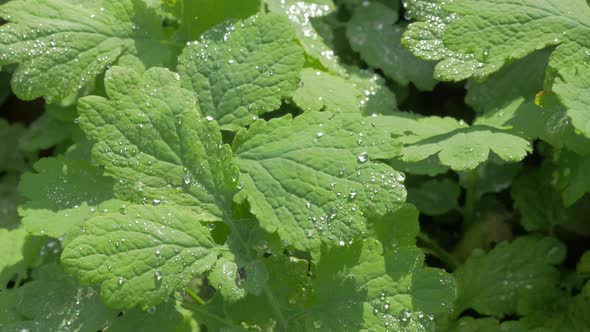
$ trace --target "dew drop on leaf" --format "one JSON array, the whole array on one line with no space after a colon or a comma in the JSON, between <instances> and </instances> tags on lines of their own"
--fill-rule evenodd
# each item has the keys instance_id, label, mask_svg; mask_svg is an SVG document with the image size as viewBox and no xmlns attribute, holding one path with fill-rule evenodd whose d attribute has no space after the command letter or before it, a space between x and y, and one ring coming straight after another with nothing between
<instances>
[{"instance_id":1,"label":"dew drop on leaf","mask_svg":"<svg viewBox=\"0 0 590 332\"><path fill-rule=\"evenodd\" d=\"M361 163L365 163L368 159L368 154L367 152L363 152L357 156L358 161Z\"/></svg>"}]
</instances>

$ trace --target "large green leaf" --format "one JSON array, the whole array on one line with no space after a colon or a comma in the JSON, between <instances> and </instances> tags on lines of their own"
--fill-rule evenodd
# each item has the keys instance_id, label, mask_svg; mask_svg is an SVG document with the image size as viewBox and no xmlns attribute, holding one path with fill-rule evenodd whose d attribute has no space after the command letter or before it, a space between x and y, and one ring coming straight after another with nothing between
<instances>
[{"instance_id":1,"label":"large green leaf","mask_svg":"<svg viewBox=\"0 0 590 332\"><path fill-rule=\"evenodd\" d=\"M102 176L102 172L87 161L81 160L69 160L62 157L41 159L34 166L36 173L25 173L21 178L19 189L20 193L30 200L20 207L19 211L28 232L37 235L47 235L58 238L74 227L81 225L83 221L95 214L108 209L116 209L123 203L115 201L106 202L114 198L113 187L114 181L107 177Z\"/></svg>"},{"instance_id":2,"label":"large green leaf","mask_svg":"<svg viewBox=\"0 0 590 332\"><path fill-rule=\"evenodd\" d=\"M295 42L293 29L286 18L276 15L258 15L229 27L217 36L214 32L197 42L192 43L185 49L180 57L178 70L181 76L183 87L193 90L198 96L198 103L203 114L218 121L224 129L236 130L254 121L259 115L276 110L281 106L281 99L289 96L296 88L303 62L303 52Z\"/></svg>"},{"instance_id":3,"label":"large green leaf","mask_svg":"<svg viewBox=\"0 0 590 332\"><path fill-rule=\"evenodd\" d=\"M344 75L346 71L339 61L338 57L335 53L331 44L332 40L320 34L316 26L317 20L334 12L335 7L332 0L306 0L302 1L290 0L265 0L270 12L286 16L294 27L297 38L308 56L332 73L340 75Z\"/></svg>"},{"instance_id":4,"label":"large green leaf","mask_svg":"<svg viewBox=\"0 0 590 332\"><path fill-rule=\"evenodd\" d=\"M590 31L589 24L590 8L586 0L568 0L556 2L545 0L486 0L482 1L464 0L449 2L438 0L423 1L417 0L412 2L419 3L428 2L431 8L438 8L430 15L420 15L414 16L423 21L411 25L406 37L406 44L418 55L429 56L434 60L442 60L437 66L436 74L443 79L456 80L472 76L485 77L515 59L520 59L538 50L549 47L555 47L549 59L549 70L546 76L545 89L551 89L556 92L567 109L575 128L590 137L590 118L587 111L590 101L585 93L590 85ZM419 13L421 9L417 4L415 10Z\"/></svg>"},{"instance_id":5,"label":"large green leaf","mask_svg":"<svg viewBox=\"0 0 590 332\"><path fill-rule=\"evenodd\" d=\"M460 312L466 309L471 308L482 314L491 315L498 317L514 314L522 314L522 308L529 306L541 306L552 301L552 297L558 285L559 271L554 267L565 258L565 246L554 238L529 236L519 238L511 243L504 242L495 247L492 251L486 254L478 249L474 251L465 264L456 270L454 274L458 282L459 296L456 309Z\"/></svg>"},{"instance_id":6,"label":"large green leaf","mask_svg":"<svg viewBox=\"0 0 590 332\"><path fill-rule=\"evenodd\" d=\"M421 251L412 246L399 247L394 250L384 250L379 242L368 239L353 244L344 250L337 248L323 257L318 269L314 287L317 291L317 301L307 320L308 329L327 330L337 330L343 328L353 330L384 330L418 332L435 331L434 315L445 314L455 297L455 284L451 276L441 270L422 267L423 257ZM336 287L339 291L333 292Z\"/></svg>"},{"instance_id":7,"label":"large green leaf","mask_svg":"<svg viewBox=\"0 0 590 332\"><path fill-rule=\"evenodd\" d=\"M0 330L5 331L63 331L94 332L104 327L107 322L116 317L117 312L106 307L98 295L97 291L91 287L78 285L76 281L63 272L59 266L54 264L47 264L33 271L33 281L26 284L21 288L0 293L0 303L4 303L15 310L19 315L9 320L0 320ZM11 301L6 304L3 300Z\"/></svg>"},{"instance_id":8,"label":"large green leaf","mask_svg":"<svg viewBox=\"0 0 590 332\"><path fill-rule=\"evenodd\" d=\"M105 85L109 99L93 96L80 99L80 126L96 143L93 149L94 160L104 167L107 173L116 179L115 194L130 205L118 211L94 217L82 225L78 233L64 250L62 261L67 270L89 283L100 283L103 297L109 305L120 307L147 307L157 304L167 298L171 292L185 285L191 277L203 272L215 271L218 255L222 257L219 264L235 264L231 260L234 256L249 255L247 250L238 250L236 255L225 253L228 247L215 245L209 227L201 223L224 222L232 226L232 194L237 190L238 170L232 163L229 147L221 144L221 134L216 124L201 117L195 108L195 98L191 92L181 88L178 75L161 68L152 68L141 75L130 69L115 67L107 73ZM218 284L219 288L229 292L237 281L228 277ZM155 205L143 208L137 205L143 203Z\"/></svg>"},{"instance_id":9,"label":"large green leaf","mask_svg":"<svg viewBox=\"0 0 590 332\"><path fill-rule=\"evenodd\" d=\"M200 214L176 206L149 206L134 205L125 208L124 212L96 217L85 223L79 235L70 242L62 254L61 261L67 271L78 276L83 283L101 284L101 296L110 307L127 308L139 307L145 309L159 303L173 292L186 285L193 276L210 270L216 262L218 251L207 226L198 221L213 221L215 217L204 213Z\"/></svg>"},{"instance_id":10,"label":"large green leaf","mask_svg":"<svg viewBox=\"0 0 590 332\"><path fill-rule=\"evenodd\" d=\"M321 242L332 246L342 246L360 236L366 227L367 217L382 215L398 208L405 199L406 192L402 184L403 176L392 168L375 160L396 156L400 148L390 142L387 130L373 117L366 118L353 114L334 114L327 112L310 112L294 118L287 116L266 122L261 120L253 124L249 129L238 132L233 145L237 163L242 173L243 193L247 198L253 212L259 219L263 228L270 232L277 231L282 240L298 249L318 252Z\"/></svg>"},{"instance_id":11,"label":"large green leaf","mask_svg":"<svg viewBox=\"0 0 590 332\"><path fill-rule=\"evenodd\" d=\"M18 64L12 80L13 91L21 99L30 100L42 96L50 103L88 86L122 55L137 55L147 65L168 63L171 56L170 46L174 46L161 31L161 25L155 13L147 9L142 0L102 0L98 1L84 0L71 1L59 0L28 0L24 1L11 1L0 8L2 18L10 22L0 28L0 64Z\"/></svg>"}]
</instances>

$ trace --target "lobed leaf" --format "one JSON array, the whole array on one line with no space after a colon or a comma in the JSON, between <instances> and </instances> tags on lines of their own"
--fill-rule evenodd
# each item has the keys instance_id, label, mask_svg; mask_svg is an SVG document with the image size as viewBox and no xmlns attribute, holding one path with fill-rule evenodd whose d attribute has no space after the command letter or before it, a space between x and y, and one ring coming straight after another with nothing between
<instances>
[{"instance_id":1,"label":"lobed leaf","mask_svg":"<svg viewBox=\"0 0 590 332\"><path fill-rule=\"evenodd\" d=\"M200 213L174 206L149 206L133 205L125 208L123 212L110 214L93 218L86 222L78 235L65 248L61 258L61 263L68 272L79 277L81 282L89 284L100 284L102 297L109 306L116 308L138 308L146 309L159 303L173 292L185 286L192 277L210 270L216 262L218 250L207 226L200 223L204 221L212 221L217 218L205 212Z\"/></svg>"},{"instance_id":2,"label":"lobed leaf","mask_svg":"<svg viewBox=\"0 0 590 332\"><path fill-rule=\"evenodd\" d=\"M500 317L512 314L518 314L523 305L542 305L551 299L553 290L557 289L559 273L555 266L565 258L565 249L562 243L552 237L543 237L527 236L518 238L511 243L504 242L496 246L493 250L486 254L480 250L475 250L464 265L455 271L454 275L457 280L459 292L459 297L456 303L456 309L460 312L469 308L473 309L482 314Z\"/></svg>"},{"instance_id":3,"label":"lobed leaf","mask_svg":"<svg viewBox=\"0 0 590 332\"><path fill-rule=\"evenodd\" d=\"M360 53L361 57L371 66L382 70L385 75L401 85L406 85L412 82L420 89L427 90L432 90L436 82L433 77L434 64L418 59L408 51L401 46L401 38L405 28L399 24L395 24L398 19L398 14L383 4L377 2L355 8L353 17L347 24L347 29L346 33L353 49Z\"/></svg>"},{"instance_id":4,"label":"lobed leaf","mask_svg":"<svg viewBox=\"0 0 590 332\"><path fill-rule=\"evenodd\" d=\"M531 149L529 142L523 138L495 128L481 125L476 125L469 127L462 121L458 121L452 118L442 118L434 116L428 117L422 117L412 114L398 112L391 116L377 117L378 121L386 123L393 136L400 142L404 144L401 160L407 162L418 162L426 160L431 156L438 155L441 164L458 171L475 169L478 165L488 160L491 151L503 160L513 162L522 160Z\"/></svg>"},{"instance_id":5,"label":"lobed leaf","mask_svg":"<svg viewBox=\"0 0 590 332\"><path fill-rule=\"evenodd\" d=\"M297 39L302 46L307 56L320 64L320 66L337 75L345 75L346 71L344 67L340 64L338 57L331 46L331 39L321 34L317 26L317 20L334 12L335 6L332 0L307 0L303 1L289 0L265 0L269 11L287 17L294 28Z\"/></svg>"},{"instance_id":6,"label":"lobed leaf","mask_svg":"<svg viewBox=\"0 0 590 332\"><path fill-rule=\"evenodd\" d=\"M10 319L2 318L0 313L0 329L7 331L35 330L44 331L74 331L89 332L98 330L104 327L106 322L116 317L117 312L109 309L104 305L95 289L79 285L56 264L47 264L33 271L33 280L20 288L10 290L0 293L0 303L7 301L6 305L13 308L16 314Z\"/></svg>"},{"instance_id":7,"label":"lobed leaf","mask_svg":"<svg viewBox=\"0 0 590 332\"><path fill-rule=\"evenodd\" d=\"M352 114L336 114L311 112L294 118L287 116L266 122L261 120L253 124L249 129L238 132L233 145L236 163L242 172L243 194L249 202L252 212L260 220L262 228L269 232L277 231L282 240L300 250L318 252L321 242L332 246L343 245L362 234L368 216L379 215L396 210L405 199L406 194L401 183L403 176L392 168L375 160L396 155L399 150L395 144L389 144L389 134L378 121Z\"/></svg>"},{"instance_id":8,"label":"lobed leaf","mask_svg":"<svg viewBox=\"0 0 590 332\"><path fill-rule=\"evenodd\" d=\"M182 80L182 86L195 92L198 96L198 102L201 112L212 119L216 119L223 129L236 130L254 121L258 116L279 109L282 99L289 96L296 88L303 62L302 50L294 41L295 36L292 27L284 17L277 15L259 15L227 27L223 34L218 36L208 35L187 47L180 56L178 70Z\"/></svg>"},{"instance_id":9,"label":"lobed leaf","mask_svg":"<svg viewBox=\"0 0 590 332\"><path fill-rule=\"evenodd\" d=\"M120 57L124 55L138 56L147 66L168 63L171 55L169 42L160 28L161 24L155 14L140 0L102 0L98 1L82 0L71 1L57 0L28 0L24 1L12 1L0 7L0 15L9 23L0 27L0 65L17 64L12 80L12 89L20 99L31 100L42 96L50 103L59 100L88 86Z\"/></svg>"},{"instance_id":10,"label":"lobed leaf","mask_svg":"<svg viewBox=\"0 0 590 332\"><path fill-rule=\"evenodd\" d=\"M95 212L102 211L106 209L116 209L123 203L115 201L113 190L114 181L110 178L102 176L102 172L85 160L69 160L62 157L41 159L34 165L35 173L27 172L21 178L18 191L29 201L19 207L19 213L23 218L23 222L28 232L35 235L48 235L56 238L63 235L75 227L79 227L86 220L92 217Z\"/></svg>"},{"instance_id":11,"label":"lobed leaf","mask_svg":"<svg viewBox=\"0 0 590 332\"><path fill-rule=\"evenodd\" d=\"M549 70L546 76L545 89L555 91L566 108L575 128L588 137L590 128L586 110L590 102L584 92L590 85L590 66L588 62L590 51L588 20L590 9L587 2L582 0L569 0L556 3L550 1L520 0L487 0L483 1L463 0L446 3L440 0L416 0L416 10L419 14L414 16L422 21L411 25L405 37L405 43L415 54L437 60L443 60L436 66L436 77L447 80L458 80L470 77L483 78L498 70L507 63L548 47L555 47L549 59ZM421 15L421 3L433 10L428 15Z\"/></svg>"}]
</instances>

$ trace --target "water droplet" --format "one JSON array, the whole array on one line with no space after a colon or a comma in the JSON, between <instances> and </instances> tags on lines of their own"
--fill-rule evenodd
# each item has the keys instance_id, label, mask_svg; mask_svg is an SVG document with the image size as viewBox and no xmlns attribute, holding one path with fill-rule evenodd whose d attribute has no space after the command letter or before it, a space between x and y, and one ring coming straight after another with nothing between
<instances>
[{"instance_id":1,"label":"water droplet","mask_svg":"<svg viewBox=\"0 0 590 332\"><path fill-rule=\"evenodd\" d=\"M368 154L367 152L363 152L357 156L358 161L362 163L365 163L368 159Z\"/></svg>"},{"instance_id":2,"label":"water droplet","mask_svg":"<svg viewBox=\"0 0 590 332\"><path fill-rule=\"evenodd\" d=\"M155 276L157 281L160 281L163 277L163 272L162 274L161 270L157 269L154 272L154 276Z\"/></svg>"},{"instance_id":3,"label":"water droplet","mask_svg":"<svg viewBox=\"0 0 590 332\"><path fill-rule=\"evenodd\" d=\"M212 121L215 119L211 116L206 116L206 118L208 121Z\"/></svg>"},{"instance_id":4,"label":"water droplet","mask_svg":"<svg viewBox=\"0 0 590 332\"><path fill-rule=\"evenodd\" d=\"M320 138L324 136L324 133L323 132L319 132L316 134L317 138Z\"/></svg>"}]
</instances>

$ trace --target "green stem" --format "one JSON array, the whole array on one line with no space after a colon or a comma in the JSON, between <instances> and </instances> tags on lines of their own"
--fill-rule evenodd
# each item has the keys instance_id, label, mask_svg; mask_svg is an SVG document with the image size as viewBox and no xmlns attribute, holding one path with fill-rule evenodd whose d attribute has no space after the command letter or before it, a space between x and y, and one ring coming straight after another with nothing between
<instances>
[{"instance_id":1,"label":"green stem","mask_svg":"<svg viewBox=\"0 0 590 332\"><path fill-rule=\"evenodd\" d=\"M225 326L230 327L234 327L234 323L232 321L228 320L224 317L222 317L208 311L207 308L191 303L184 303L183 305L188 309L200 314L201 315L206 317L211 320L214 320L219 323Z\"/></svg>"},{"instance_id":2,"label":"green stem","mask_svg":"<svg viewBox=\"0 0 590 332\"><path fill-rule=\"evenodd\" d=\"M476 170L472 170L467 175L468 178L467 183L466 194L465 205L463 209L463 229L466 230L472 226L475 221L475 209L478 197L477 196L477 185L479 180L479 176Z\"/></svg>"},{"instance_id":3,"label":"green stem","mask_svg":"<svg viewBox=\"0 0 590 332\"><path fill-rule=\"evenodd\" d=\"M197 303L201 305L205 305L207 303L202 299L193 291L190 288L186 287L185 286L185 290L189 296L190 297Z\"/></svg>"},{"instance_id":4,"label":"green stem","mask_svg":"<svg viewBox=\"0 0 590 332\"><path fill-rule=\"evenodd\" d=\"M429 237L428 235L420 231L417 236L418 240L423 243L424 246L435 254L435 256L441 260L448 268L450 271L454 271L457 267L461 265L461 262L454 256Z\"/></svg>"}]
</instances>

